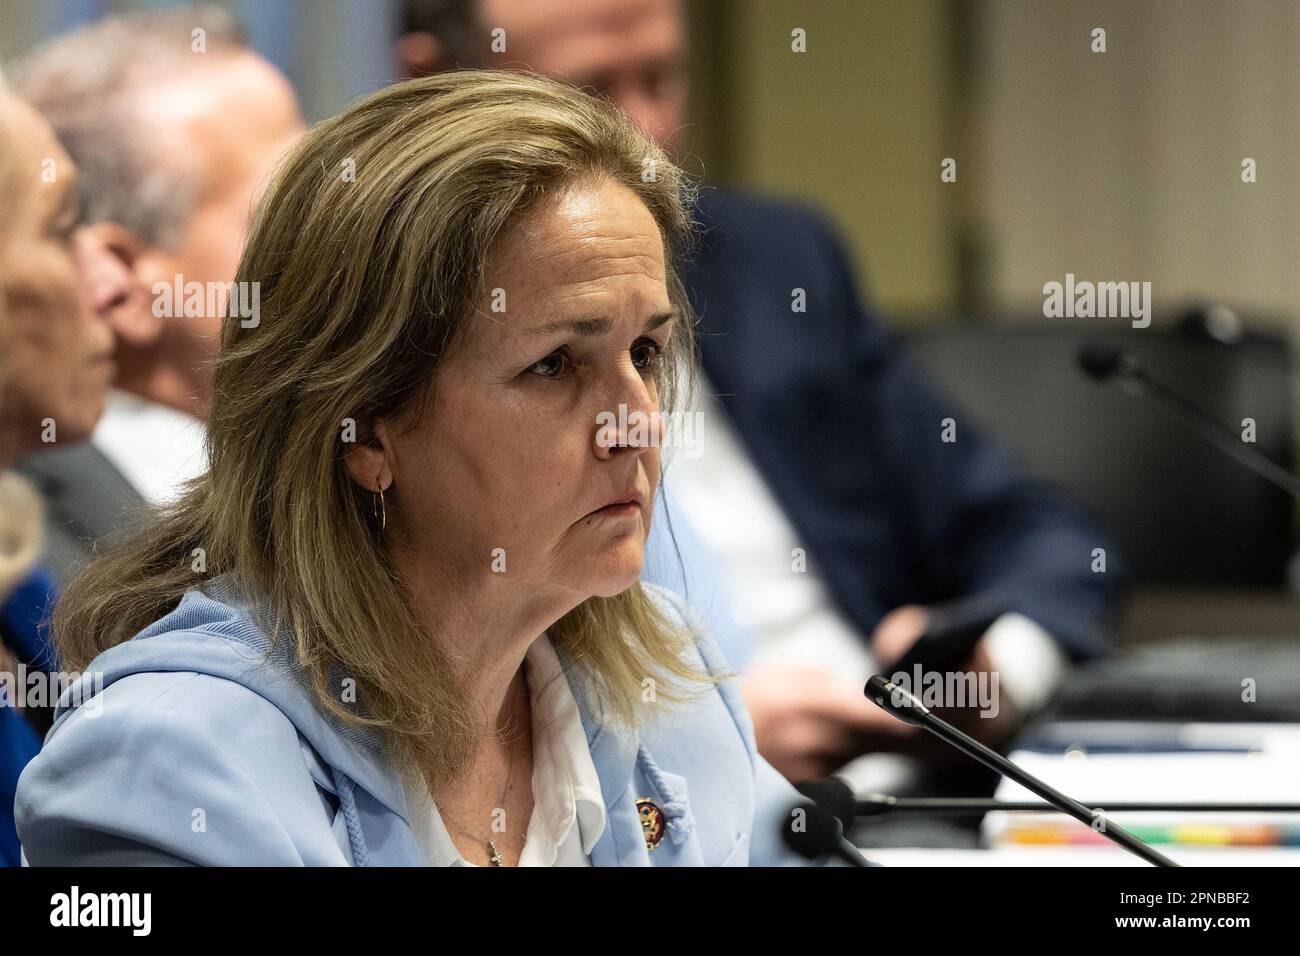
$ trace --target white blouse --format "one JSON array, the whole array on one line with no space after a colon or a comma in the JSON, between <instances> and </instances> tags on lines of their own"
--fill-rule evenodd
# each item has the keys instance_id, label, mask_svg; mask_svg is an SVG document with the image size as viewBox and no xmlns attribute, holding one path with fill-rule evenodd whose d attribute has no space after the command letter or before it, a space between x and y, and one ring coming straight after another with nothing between
<instances>
[{"instance_id":1,"label":"white blouse","mask_svg":"<svg viewBox=\"0 0 1300 956\"><path fill-rule=\"evenodd\" d=\"M590 754L578 707L548 635L544 634L531 645L525 658L532 716L533 769L532 782L534 805L519 866L590 866L590 852L604 831L607 819L598 776ZM473 866L458 851L422 779L408 774L405 782L410 824L430 866Z\"/></svg>"},{"instance_id":2,"label":"white blouse","mask_svg":"<svg viewBox=\"0 0 1300 956\"><path fill-rule=\"evenodd\" d=\"M190 415L119 389L111 389L108 394L105 410L92 435L91 442L125 478L134 489L151 504L168 504L180 496L184 483L203 474L208 468L204 423Z\"/></svg>"}]
</instances>

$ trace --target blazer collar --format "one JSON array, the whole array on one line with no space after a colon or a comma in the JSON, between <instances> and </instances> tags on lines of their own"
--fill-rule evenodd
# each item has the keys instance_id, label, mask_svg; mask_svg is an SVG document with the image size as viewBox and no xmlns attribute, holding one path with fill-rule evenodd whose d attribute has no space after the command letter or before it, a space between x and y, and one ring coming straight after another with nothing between
<instances>
[{"instance_id":1,"label":"blazer collar","mask_svg":"<svg viewBox=\"0 0 1300 956\"><path fill-rule=\"evenodd\" d=\"M589 682L564 648L556 644L555 651L560 660L579 710L592 759L600 781L602 793L607 809L613 806L631 782L640 740L636 734L620 730L605 723L601 716L599 703Z\"/></svg>"}]
</instances>

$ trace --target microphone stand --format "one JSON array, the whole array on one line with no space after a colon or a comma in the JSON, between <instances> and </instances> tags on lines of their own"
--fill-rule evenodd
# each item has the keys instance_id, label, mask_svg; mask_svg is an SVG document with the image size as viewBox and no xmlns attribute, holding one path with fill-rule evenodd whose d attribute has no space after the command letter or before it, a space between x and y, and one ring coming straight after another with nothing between
<instances>
[{"instance_id":1,"label":"microphone stand","mask_svg":"<svg viewBox=\"0 0 1300 956\"><path fill-rule=\"evenodd\" d=\"M856 797L854 811L855 817L867 817L883 815L891 812L972 815L996 811L1039 812L1059 812L1057 807L1049 803L1026 801L1003 801L981 798L901 798L886 794L868 793ZM1168 803L1116 802L1106 804L1105 811L1111 812L1231 813L1236 812L1265 813L1300 813L1300 803L1254 803L1174 802Z\"/></svg>"},{"instance_id":2,"label":"microphone stand","mask_svg":"<svg viewBox=\"0 0 1300 956\"><path fill-rule=\"evenodd\" d=\"M1252 446L1242 442L1239 435L1172 388L1151 377L1131 354L1120 349L1099 343L1092 343L1080 349L1079 362L1086 374L1099 381L1118 380L1124 388L1132 394L1146 397L1236 462L1291 496L1300 500L1300 478Z\"/></svg>"},{"instance_id":3,"label":"microphone stand","mask_svg":"<svg viewBox=\"0 0 1300 956\"><path fill-rule=\"evenodd\" d=\"M1056 790L973 738L934 715L911 693L876 674L869 679L864 692L873 703L907 723L924 728L967 755L1020 784L1057 808L1096 830L1095 824L1099 815L1103 823L1098 832L1147 862L1160 867L1178 867L1177 863L1157 851L1118 825L1112 823L1102 814Z\"/></svg>"}]
</instances>

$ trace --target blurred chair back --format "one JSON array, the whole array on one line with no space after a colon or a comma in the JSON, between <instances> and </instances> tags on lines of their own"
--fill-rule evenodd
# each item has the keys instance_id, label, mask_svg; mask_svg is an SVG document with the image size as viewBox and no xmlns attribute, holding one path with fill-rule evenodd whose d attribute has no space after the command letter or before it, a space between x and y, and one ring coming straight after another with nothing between
<instances>
[{"instance_id":1,"label":"blurred chair back","mask_svg":"<svg viewBox=\"0 0 1300 956\"><path fill-rule=\"evenodd\" d=\"M1100 517L1120 544L1135 584L1171 586L1281 586L1293 547L1293 501L1286 495L1221 453L1151 400L1131 394L1116 382L1102 383L1085 376L1076 358L1084 342L1104 342L1127 349L1149 373L1240 435L1244 418L1255 419L1257 449L1290 471L1294 464L1290 350L1284 338L1252 334L1232 344L1154 324L1147 329L1119 328L1107 320L1043 325L1041 319L1033 326L962 325L924 329L905 337L915 360L958 407L1017 454L1030 471L1066 490Z\"/></svg>"}]
</instances>

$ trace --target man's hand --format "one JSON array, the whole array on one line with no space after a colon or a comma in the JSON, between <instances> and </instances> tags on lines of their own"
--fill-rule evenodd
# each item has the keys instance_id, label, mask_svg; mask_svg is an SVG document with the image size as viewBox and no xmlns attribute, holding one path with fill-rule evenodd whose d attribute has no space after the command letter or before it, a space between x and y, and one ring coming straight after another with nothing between
<instances>
[{"instance_id":1,"label":"man's hand","mask_svg":"<svg viewBox=\"0 0 1300 956\"><path fill-rule=\"evenodd\" d=\"M1001 686L1000 679L995 685L991 677L994 667L984 640L980 639L971 656L959 669L965 674L975 673L980 686L997 689L996 714L984 717L978 701L967 700L964 707L952 706L956 701L947 701L930 708L937 716L988 746L995 748L1007 742L1020 724L1020 714L1014 702ZM892 667L924 631L929 621L929 615L925 608L917 605L900 606L882 618L872 638L872 648L883 674L888 677ZM912 740L906 752L932 759L967 759L928 732ZM907 688L929 706L921 693L924 688Z\"/></svg>"},{"instance_id":2,"label":"man's hand","mask_svg":"<svg viewBox=\"0 0 1300 956\"><path fill-rule=\"evenodd\" d=\"M824 669L777 663L755 665L738 682L754 724L758 750L772 765L794 783L831 774L855 757L874 752L898 753L945 761L967 759L926 731L904 723L870 702L859 688L850 688ZM910 605L897 608L882 619L872 638L872 648L884 675L920 635L928 624L928 612L922 606ZM997 716L980 717L980 706L932 708L938 715L991 747L1005 743L1020 721L1015 704L998 685ZM990 673L993 665L982 640L961 670L965 672Z\"/></svg>"},{"instance_id":3,"label":"man's hand","mask_svg":"<svg viewBox=\"0 0 1300 956\"><path fill-rule=\"evenodd\" d=\"M897 608L885 615L878 624L871 638L871 650L880 667L880 672L885 673L894 665L923 633L929 622L929 613L924 607L917 605L905 605Z\"/></svg>"},{"instance_id":4,"label":"man's hand","mask_svg":"<svg viewBox=\"0 0 1300 956\"><path fill-rule=\"evenodd\" d=\"M753 720L759 752L781 773L795 783L828 775L861 754L876 751L898 751L923 732L892 717L824 669L775 663L755 665L740 679L739 686Z\"/></svg>"}]
</instances>

